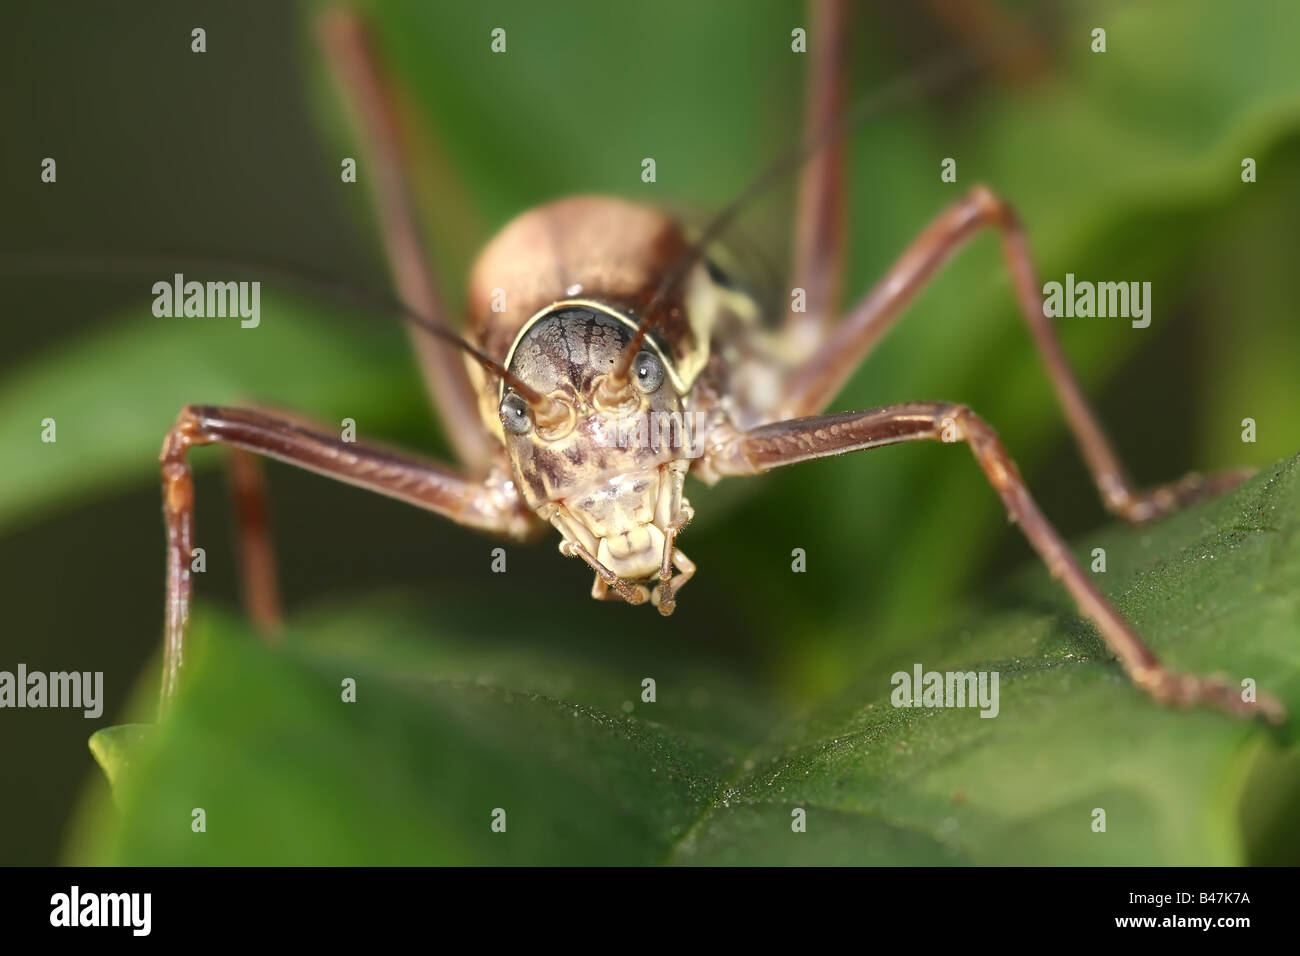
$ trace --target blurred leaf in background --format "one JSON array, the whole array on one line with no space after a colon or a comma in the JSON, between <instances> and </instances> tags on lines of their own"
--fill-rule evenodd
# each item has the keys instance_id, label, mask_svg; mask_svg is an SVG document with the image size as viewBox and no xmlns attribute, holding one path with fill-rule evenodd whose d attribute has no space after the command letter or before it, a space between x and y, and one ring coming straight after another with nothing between
<instances>
[{"instance_id":1,"label":"blurred leaf in background","mask_svg":"<svg viewBox=\"0 0 1300 956\"><path fill-rule=\"evenodd\" d=\"M814 463L757 481L688 491L699 515L684 544L702 569L672 620L588 601L585 576L546 547L512 554L510 575L486 575L488 543L429 517L272 467L272 498L296 642L283 658L248 644L241 625L210 603L231 600L234 581L220 481L200 478L199 521L215 570L198 585L210 663L160 751L226 773L232 794L267 791L266 826L283 827L292 804L325 858L480 859L499 850L447 820L472 819L519 755L502 741L529 726L551 728L524 747L532 769L511 786L569 807L590 786L608 797L590 837L574 837L573 858L684 859L697 848L732 859L719 831L764 825L761 807L694 828L691 811L714 805L724 779L752 798L768 749L793 745L805 770L810 729L797 718L849 693L849 714L830 733L862 733L861 678L941 657L992 660L1090 636L1055 590L990 589L1029 555L967 454L914 446ZM1288 1L1153 3L1053 6L1035 30L1051 57L1042 73L1012 81L986 77L875 119L852 138L848 298L862 294L929 219L968 186L984 181L1016 204L1042 275L1153 281L1156 318L1148 330L1109 320L1062 321L1064 345L1139 481L1289 457L1300 444L1290 413L1300 397L1287 244L1300 195L1300 77L1292 66L1300 9ZM422 124L423 209L453 298L477 245L525 207L570 192L604 192L710 211L800 135L804 57L789 53L790 28L807 20L800 3L475 4L369 3L379 42ZM0 384L0 529L15 593L29 597L15 620L16 653L102 654L119 701L157 641L162 557L156 505L156 445L183 402L273 401L328 420L350 414L369 435L442 450L397 324L280 293L256 332L152 319L149 280L69 300L95 320L52 333L28 321ZM125 117L61 165L61 186L87 193L56 230L44 198L18 197L16 218L38 228L6 237L5 249L115 248L114 214L137 248L184 248L329 266L381 287L383 272L365 188L339 187L337 158L357 151L314 47L312 3L294 21L259 30L260 6L210 8L210 53L158 52L193 19L167 11L147 46L123 52L166 78L208 72L207 122L161 151L155 117L187 116L189 105L135 98L198 95L182 81L115 78L98 93ZM994 237L979 238L944 271L835 402L842 409L924 398L967 402L999 429L1049 513L1071 535L1100 525L1103 517L1017 312ZM1059 753L1112 751L1145 726L1161 786L1187 786L1142 804L1211 823L1183 848L1162 828L1139 848L1147 862L1240 860L1247 853L1213 787L1242 782L1261 735L1210 715L1167 715L1135 700L1123 681L1095 677L1076 702L1068 679L1038 699L1044 727L1070 726ZM1010 804L970 841L943 830L942 790L957 778L934 776L909 820L872 792L888 771L866 761L849 803L878 810L888 825L845 820L883 858L988 860L1007 821L1051 817L1017 859L1045 861L1060 847L1053 810ZM862 95L963 41L919 5L861 5L854 35L854 90ZM332 641L394 694L394 708L355 718L311 709L320 650ZM348 829L374 793L348 769L365 746L384 747L403 819L424 804L429 839L404 842ZM1007 713L974 727L1000 744L968 768L975 784L1021 761L1028 787L1062 772ZM622 714L643 675L669 667L708 704L701 722ZM753 207L738 230L784 262L792 183ZM105 843L122 860L181 854L131 811ZM662 756L676 779L633 799L629 751ZM202 768L178 763L168 791L160 769L140 809L208 781ZM87 752L67 747L72 730L28 759L59 761L63 778L86 772ZM1205 659L1176 662L1243 672L1254 651L1212 641ZM1184 776L1200 743L1221 755L1222 779ZM516 657L553 684L479 678ZM17 288L18 322L56 293L31 282ZM56 416L61 443L35 455L33 422ZM98 129L69 90L60 130ZM1087 723L1091 696L1139 722ZM1100 761L1079 760L1086 794L1112 779ZM513 859L554 858L551 844L513 843ZM932 723L959 746L982 747L944 716ZM31 13L25 39L48 44L54 26ZM586 731L569 732L553 702L573 704ZM320 761L276 765L279 748L302 748ZM508 28L508 54L489 54L490 30ZM1260 421L1258 444L1239 442L1241 418ZM1154 641L1168 625L1162 612L1138 621ZM940 182L939 161L958 158L958 184ZM1259 183L1241 184L1240 159L1258 160ZM1088 50L1097 22L1109 31L1105 55ZM792 548L808 552L808 574L790 575ZM640 183L642 157L656 157L658 183ZM1275 647L1278 679L1294 676L1294 660ZM465 771L435 779L433 753ZM996 5L1026 23L1036 4ZM267 723L287 720L293 739L265 735ZM994 608L972 611L964 602L985 589ZM145 214L111 205L112 184ZM1118 595L1138 560L1106 582ZM405 666L433 689L396 681ZM151 673L141 685L140 715L154 689ZM52 566L76 581L43 584ZM559 765L564 787L541 785ZM85 608L57 599L76 588ZM937 730L928 753L947 753Z\"/></svg>"}]
</instances>

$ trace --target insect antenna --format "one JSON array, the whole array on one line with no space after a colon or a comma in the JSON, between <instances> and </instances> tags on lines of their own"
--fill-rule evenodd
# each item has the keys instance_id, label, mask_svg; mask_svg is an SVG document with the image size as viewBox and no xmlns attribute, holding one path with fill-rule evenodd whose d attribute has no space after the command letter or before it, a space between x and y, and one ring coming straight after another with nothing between
<instances>
[{"instance_id":1,"label":"insect antenna","mask_svg":"<svg viewBox=\"0 0 1300 956\"><path fill-rule=\"evenodd\" d=\"M506 368L448 326L419 312L395 297L336 277L314 272L301 266L262 261L253 263L210 256L127 254L84 255L75 253L12 257L0 264L0 275L37 274L51 272L65 273L70 270L81 275L164 269L185 271L218 269L238 274L261 275L277 283L316 296L396 315L415 327L460 349L490 372L498 376L536 410L550 408L552 400L529 386Z\"/></svg>"},{"instance_id":2,"label":"insect antenna","mask_svg":"<svg viewBox=\"0 0 1300 956\"><path fill-rule=\"evenodd\" d=\"M781 155L762 170L726 205L707 223L702 231L666 272L643 310L636 330L608 379L609 388L619 389L627 385L632 364L644 343L645 337L661 318L663 306L692 268L700 261L708 247L725 232L750 202L801 166L822 148L851 133L867 120L933 91L977 68L1000 48L1017 44L1001 44L978 53L971 51L945 55L869 94L813 135Z\"/></svg>"}]
</instances>

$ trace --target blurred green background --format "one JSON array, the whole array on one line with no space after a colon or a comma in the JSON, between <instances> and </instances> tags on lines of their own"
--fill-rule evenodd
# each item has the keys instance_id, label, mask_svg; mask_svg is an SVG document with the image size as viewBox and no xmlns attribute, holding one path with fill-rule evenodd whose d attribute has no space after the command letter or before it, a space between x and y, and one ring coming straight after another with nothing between
<instances>
[{"instance_id":1,"label":"blurred green background","mask_svg":"<svg viewBox=\"0 0 1300 956\"><path fill-rule=\"evenodd\" d=\"M197 453L199 539L209 555L195 623L203 674L115 819L85 740L92 731L149 715L156 681L163 559L155 460L161 437L184 402L272 401L432 455L446 453L397 322L264 287L262 326L154 319L149 286L171 270L23 270L25 256L195 252L238 261L287 263L387 288L365 185L339 182L339 158L359 154L313 43L314 4L9 3L0 45L3 348L0 352L0 558L6 613L0 668L104 670L107 704L98 722L64 711L0 711L2 861L515 861L794 860L754 836L773 825L745 775L851 711L889 745L805 768L834 821L800 851L813 861L1217 862L1286 858L1298 845L1278 814L1295 788L1294 754L1221 717L1156 712L1100 661L1078 677L1034 676L995 722L879 725L859 707L888 699L888 673L913 663L996 661L1099 650L1039 570L1000 584L1032 557L964 451L920 445L807 465L757 481L688 491L698 515L682 544L701 569L672 619L588 600L589 574L546 544L510 550L508 575L489 574L491 542L406 507L276 465L269 468L280 571L294 631L286 655L256 647L239 622L229 510L217 451ZM848 298L861 294L936 212L974 182L988 182L1020 209L1042 276L1152 281L1155 319L1145 331L1120 320L1062 320L1064 343L1132 472L1143 484L1240 464L1268 466L1297 452L1300 334L1290 293L1300 164L1300 79L1293 62L1300 9L1286 0L979 5L1000 36L1025 35L1029 53L873 120L852 137ZM520 210L567 192L608 192L707 214L800 135L804 57L790 53L790 30L810 20L798 2L434 3L369 3L381 48L423 121L421 196L439 267L454 300L477 247ZM1072 539L1106 523L1016 311L994 238L983 236L947 268L837 400L841 409L919 398L966 401L997 426L1047 512ZM860 4L853 32L853 90L862 95L946 52L984 48L980 33L939 0L921 4ZM1268 594L1268 620L1226 616L1179 664L1274 676L1295 698L1297 613L1293 589ZM1109 589L1159 647L1205 624L1196 608L1141 605L1151 559L1116 557ZM736 235L779 275L787 256L792 182L753 204ZM1128 836L1082 848L1062 821L1097 804L1130 808ZM224 807L225 830L198 846L189 833L189 806ZM511 803L511 844L484 844L488 810ZM1157 543L1191 547L1207 516L1155 532ZM338 674L366 674L356 711L338 712ZM1239 826L1243 782L1263 779L1257 806ZM660 680L658 710L638 703L642 676ZM1146 537L1117 537L1116 556L1139 554ZM43 417L58 419L58 444L38 442ZM42 157L58 159L57 185L39 182ZM1240 182L1241 157L1259 161L1258 183ZM793 547L807 549L808 574L789 573ZM640 182L641 157L656 157L658 183ZM958 159L958 184L939 181L944 156ZM492 28L507 29L508 53L489 53ZM1092 27L1107 28L1107 53L1089 52ZM1258 443L1240 442L1241 418L1258 421ZM190 53L192 27L207 29L207 53ZM970 774L959 787L941 776L954 762Z\"/></svg>"}]
</instances>

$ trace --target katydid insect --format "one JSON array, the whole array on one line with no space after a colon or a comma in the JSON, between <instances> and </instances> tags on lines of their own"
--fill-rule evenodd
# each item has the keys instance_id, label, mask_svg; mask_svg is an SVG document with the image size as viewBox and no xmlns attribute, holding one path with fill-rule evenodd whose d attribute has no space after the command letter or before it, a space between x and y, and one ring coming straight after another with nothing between
<instances>
[{"instance_id":1,"label":"katydid insect","mask_svg":"<svg viewBox=\"0 0 1300 956\"><path fill-rule=\"evenodd\" d=\"M163 707L173 700L183 665L192 584L189 560L194 537L194 496L188 451L214 443L234 448L246 571L254 615L267 622L277 615L257 474L248 454L267 456L413 504L480 531L520 541L558 530L561 552L585 562L594 574L593 597L655 606L668 616L697 569L678 544L693 512L683 490L688 473L709 484L828 456L918 440L965 444L1025 537L1096 627L1133 682L1162 704L1211 705L1238 716L1284 720L1282 705L1266 693L1248 701L1230 682L1167 669L1093 583L1034 501L992 427L964 405L922 400L861 411L826 412L847 379L945 261L978 232L996 231L1022 314L1106 508L1129 522L1146 522L1241 482L1245 470L1140 490L1130 481L1075 379L1045 311L1026 238L1012 207L988 188L977 186L936 216L867 295L840 318L836 309L843 261L844 137L833 136L810 153L801 174L792 286L803 291L805 307L774 328L755 321L756 303L736 289L705 256L708 236L691 241L681 223L654 208L614 198L582 196L552 202L516 217L482 250L470 278L464 338L439 323L446 314L416 220L390 87L359 20L335 12L321 24L327 55L366 143L393 281L406 308L427 383L460 462L459 471L373 446L342 441L328 431L259 410L195 405L184 408L162 445L161 461L168 558ZM808 93L810 134L831 128L844 111L844 53L838 40L816 58ZM842 37L846 5L832 0L815 7L818 36Z\"/></svg>"}]
</instances>

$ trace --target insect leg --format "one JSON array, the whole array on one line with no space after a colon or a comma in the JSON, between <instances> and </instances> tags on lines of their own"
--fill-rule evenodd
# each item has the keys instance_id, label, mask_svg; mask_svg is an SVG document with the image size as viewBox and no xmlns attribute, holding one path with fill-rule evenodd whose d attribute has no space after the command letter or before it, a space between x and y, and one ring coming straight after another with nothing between
<instances>
[{"instance_id":1,"label":"insect leg","mask_svg":"<svg viewBox=\"0 0 1300 956\"><path fill-rule=\"evenodd\" d=\"M794 240L793 286L806 290L806 312L791 312L787 325L787 336L798 354L809 354L825 338L836 317L842 285L844 246L844 209L847 201L844 172L845 136L832 136L805 164L800 181ZM808 79L805 113L805 139L814 140L833 127L844 111L848 9L843 0L820 0L814 4L809 42L814 52Z\"/></svg>"},{"instance_id":2,"label":"insect leg","mask_svg":"<svg viewBox=\"0 0 1300 956\"><path fill-rule=\"evenodd\" d=\"M637 604L644 603L650 591L643 585L633 585L612 576L613 575L606 571L597 570L594 578L591 597L596 600L624 601L626 603ZM576 550L561 548L562 552L568 556L578 556L586 558ZM617 581L616 587L612 591L610 581ZM609 580L602 576L605 572L611 575Z\"/></svg>"},{"instance_id":3,"label":"insect leg","mask_svg":"<svg viewBox=\"0 0 1300 956\"><path fill-rule=\"evenodd\" d=\"M559 550L563 555L580 557L596 574L596 582L593 586L592 597L599 600L606 599L608 592L612 589L619 598L633 605L640 605L650 598L649 590L643 585L631 583L617 576L595 557L587 547L580 542L566 536L560 541Z\"/></svg>"},{"instance_id":4,"label":"insect leg","mask_svg":"<svg viewBox=\"0 0 1300 956\"><path fill-rule=\"evenodd\" d=\"M675 609L677 592L695 575L697 567L683 552L676 548L670 539L660 573L661 583L654 588L651 595L652 602L664 616L671 615ZM678 572L674 577L671 573L674 566Z\"/></svg>"},{"instance_id":5,"label":"insect leg","mask_svg":"<svg viewBox=\"0 0 1300 956\"><path fill-rule=\"evenodd\" d=\"M283 629L283 613L276 568L274 547L270 532L269 507L264 470L259 459L254 454L233 447L227 459L227 475L235 512L242 600L249 618L263 635L274 636Z\"/></svg>"},{"instance_id":6,"label":"insect leg","mask_svg":"<svg viewBox=\"0 0 1300 956\"><path fill-rule=\"evenodd\" d=\"M875 409L784 421L751 429L714 450L708 465L716 476L758 474L780 466L891 444L914 441L966 442L1007 511L1056 578L1060 579L1084 615L1091 619L1134 683L1161 703L1179 706L1209 704L1238 716L1262 716L1280 724L1286 713L1276 698L1261 693L1257 702L1243 701L1239 690L1220 679L1177 673L1166 668L1095 585L1039 509L993 429L963 405L916 402Z\"/></svg>"},{"instance_id":7,"label":"insect leg","mask_svg":"<svg viewBox=\"0 0 1300 956\"><path fill-rule=\"evenodd\" d=\"M776 418L796 418L821 412L929 279L967 240L989 226L1000 232L1003 251L1023 317L1038 348L1059 401L1107 510L1133 523L1159 518L1189 503L1233 487L1252 473L1251 469L1239 469L1208 477L1190 475L1177 482L1145 490L1137 489L1125 471L1074 376L1050 320L1043 314L1043 300L1023 230L1012 208L984 186L977 186L933 221L809 360L791 370L783 392L785 397Z\"/></svg>"},{"instance_id":8,"label":"insect leg","mask_svg":"<svg viewBox=\"0 0 1300 956\"><path fill-rule=\"evenodd\" d=\"M192 589L191 555L194 539L194 488L188 453L191 447L218 444L272 458L430 510L468 527L516 538L529 537L540 525L508 485L468 480L437 465L374 446L347 442L261 411L205 406L186 406L167 435L160 455L167 548L165 638L161 707L165 713L175 695L184 657L184 640Z\"/></svg>"},{"instance_id":9,"label":"insect leg","mask_svg":"<svg viewBox=\"0 0 1300 956\"><path fill-rule=\"evenodd\" d=\"M335 10L320 20L321 40L334 73L346 97L368 153L374 186L374 199L393 279L401 298L416 311L440 321L445 320L446 311L419 224L405 156L397 106L390 91L393 87L379 65L369 34L359 16ZM494 446L479 417L478 402L460 353L452 346L414 327L410 332L427 387L447 429L448 436L462 464L473 475L486 475L490 467Z\"/></svg>"}]
</instances>

